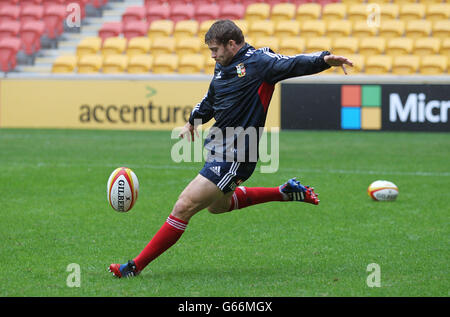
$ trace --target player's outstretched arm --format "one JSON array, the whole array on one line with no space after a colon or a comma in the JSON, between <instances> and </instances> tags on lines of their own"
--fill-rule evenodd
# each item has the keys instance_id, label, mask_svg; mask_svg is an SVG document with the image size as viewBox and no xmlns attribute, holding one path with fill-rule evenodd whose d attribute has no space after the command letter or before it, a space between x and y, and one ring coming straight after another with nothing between
<instances>
[{"instance_id":1,"label":"player's outstretched arm","mask_svg":"<svg viewBox=\"0 0 450 317\"><path fill-rule=\"evenodd\" d=\"M199 137L199 134L197 128L189 122L187 122L180 132L179 135L180 138L184 138L185 134L187 136L187 140L190 141L194 141L194 132L196 136Z\"/></svg>"},{"instance_id":2,"label":"player's outstretched arm","mask_svg":"<svg viewBox=\"0 0 450 317\"><path fill-rule=\"evenodd\" d=\"M347 57L334 55L331 54L331 55L324 56L324 60L328 65L333 66L338 66L342 67L343 70L345 75L347 75L347 72L345 66L346 65L353 67L353 62L346 58Z\"/></svg>"}]
</instances>

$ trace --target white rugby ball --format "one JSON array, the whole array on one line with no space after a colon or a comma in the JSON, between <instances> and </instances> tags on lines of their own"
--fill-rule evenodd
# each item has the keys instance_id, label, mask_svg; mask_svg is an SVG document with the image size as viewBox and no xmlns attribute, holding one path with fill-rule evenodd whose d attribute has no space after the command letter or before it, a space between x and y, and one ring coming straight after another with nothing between
<instances>
[{"instance_id":1,"label":"white rugby ball","mask_svg":"<svg viewBox=\"0 0 450 317\"><path fill-rule=\"evenodd\" d=\"M371 198L377 201L392 201L396 199L399 193L398 187L393 183L389 181L383 180L377 180L369 185L368 189L368 193Z\"/></svg>"},{"instance_id":2,"label":"white rugby ball","mask_svg":"<svg viewBox=\"0 0 450 317\"><path fill-rule=\"evenodd\" d=\"M107 185L107 198L109 203L113 209L119 212L127 212L133 207L137 200L138 196L139 188L139 184L138 179L134 172L130 169L126 167L119 167L113 171L108 180Z\"/></svg>"}]
</instances>

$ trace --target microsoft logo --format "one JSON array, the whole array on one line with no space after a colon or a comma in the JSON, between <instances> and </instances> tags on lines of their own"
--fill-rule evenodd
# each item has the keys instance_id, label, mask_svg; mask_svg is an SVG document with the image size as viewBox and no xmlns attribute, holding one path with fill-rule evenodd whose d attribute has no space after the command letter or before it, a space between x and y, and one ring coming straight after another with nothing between
<instances>
[{"instance_id":1,"label":"microsoft logo","mask_svg":"<svg viewBox=\"0 0 450 317\"><path fill-rule=\"evenodd\" d=\"M382 125L381 108L381 85L341 85L341 128L351 130L380 130Z\"/></svg>"}]
</instances>

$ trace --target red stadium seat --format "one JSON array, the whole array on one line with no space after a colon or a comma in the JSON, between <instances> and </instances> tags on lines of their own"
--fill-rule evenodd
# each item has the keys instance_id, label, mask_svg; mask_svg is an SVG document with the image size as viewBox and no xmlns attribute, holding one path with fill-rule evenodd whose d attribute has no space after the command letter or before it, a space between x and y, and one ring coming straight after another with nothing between
<instances>
[{"instance_id":1,"label":"red stadium seat","mask_svg":"<svg viewBox=\"0 0 450 317\"><path fill-rule=\"evenodd\" d=\"M7 72L14 69L16 67L17 61L16 57L17 53L20 49L21 45L21 40L18 38L5 38L0 40L0 71Z\"/></svg>"},{"instance_id":2,"label":"red stadium seat","mask_svg":"<svg viewBox=\"0 0 450 317\"><path fill-rule=\"evenodd\" d=\"M190 4L178 4L176 5L171 5L170 15L170 19L174 21L175 23L182 20L189 20L194 18L194 12L195 14L194 6Z\"/></svg>"},{"instance_id":3,"label":"red stadium seat","mask_svg":"<svg viewBox=\"0 0 450 317\"><path fill-rule=\"evenodd\" d=\"M44 9L45 9L50 6L57 5L65 5L66 0L42 0L42 5L43 3Z\"/></svg>"},{"instance_id":4,"label":"red stadium seat","mask_svg":"<svg viewBox=\"0 0 450 317\"><path fill-rule=\"evenodd\" d=\"M32 4L28 4L23 6L20 14L20 20L22 23L30 21L38 21L43 19L44 13L44 7L41 5Z\"/></svg>"},{"instance_id":5,"label":"red stadium seat","mask_svg":"<svg viewBox=\"0 0 450 317\"><path fill-rule=\"evenodd\" d=\"M21 26L21 22L17 21L6 21L0 23L0 39L6 38L9 37L18 37L20 33Z\"/></svg>"},{"instance_id":6,"label":"red stadium seat","mask_svg":"<svg viewBox=\"0 0 450 317\"><path fill-rule=\"evenodd\" d=\"M146 21L150 23L157 20L164 20L169 19L170 15L170 7L167 5L160 4L157 4L147 7L146 12Z\"/></svg>"},{"instance_id":7,"label":"red stadium seat","mask_svg":"<svg viewBox=\"0 0 450 317\"><path fill-rule=\"evenodd\" d=\"M122 33L123 29L122 22L105 22L101 27L98 32L98 36L102 39L103 44L104 40L110 37L117 37Z\"/></svg>"},{"instance_id":8,"label":"red stadium seat","mask_svg":"<svg viewBox=\"0 0 450 317\"><path fill-rule=\"evenodd\" d=\"M19 2L19 0L0 0L0 8L2 8L4 6L13 5L17 5Z\"/></svg>"},{"instance_id":9,"label":"red stadium seat","mask_svg":"<svg viewBox=\"0 0 450 317\"><path fill-rule=\"evenodd\" d=\"M239 3L231 3L229 4L224 4L221 8L219 16L220 19L222 19L239 20L244 19L245 13L245 6Z\"/></svg>"},{"instance_id":10,"label":"red stadium seat","mask_svg":"<svg viewBox=\"0 0 450 317\"><path fill-rule=\"evenodd\" d=\"M21 0L20 3L19 3L22 8L29 5L40 5L38 6L42 5L42 0Z\"/></svg>"},{"instance_id":11,"label":"red stadium seat","mask_svg":"<svg viewBox=\"0 0 450 317\"><path fill-rule=\"evenodd\" d=\"M0 8L0 22L9 21L15 21L19 19L20 13L20 7L15 5L5 5Z\"/></svg>"},{"instance_id":12,"label":"red stadium seat","mask_svg":"<svg viewBox=\"0 0 450 317\"><path fill-rule=\"evenodd\" d=\"M135 37L142 36L147 36L147 34L149 26L148 22L144 21L132 21L123 25L123 30L122 30L124 37L128 40Z\"/></svg>"},{"instance_id":13,"label":"red stadium seat","mask_svg":"<svg viewBox=\"0 0 450 317\"><path fill-rule=\"evenodd\" d=\"M26 55L32 55L41 49L41 38L45 31L45 23L42 21L31 21L25 22L22 26L21 32L20 33L20 37L22 41L22 45Z\"/></svg>"},{"instance_id":14,"label":"red stadium seat","mask_svg":"<svg viewBox=\"0 0 450 317\"><path fill-rule=\"evenodd\" d=\"M49 5L44 11L43 21L44 21L46 28L46 32L47 36L51 39L55 39L59 37L64 31L64 20L67 14L65 5Z\"/></svg>"},{"instance_id":15,"label":"red stadium seat","mask_svg":"<svg viewBox=\"0 0 450 317\"><path fill-rule=\"evenodd\" d=\"M90 0L90 4L94 7L96 8L100 8L104 6L108 3L109 0Z\"/></svg>"},{"instance_id":16,"label":"red stadium seat","mask_svg":"<svg viewBox=\"0 0 450 317\"><path fill-rule=\"evenodd\" d=\"M127 7L125 11L122 15L122 24L126 24L133 21L140 21L145 20L146 16L146 8L143 6L129 6L131 7Z\"/></svg>"},{"instance_id":17,"label":"red stadium seat","mask_svg":"<svg viewBox=\"0 0 450 317\"><path fill-rule=\"evenodd\" d=\"M196 6L194 18L196 20L200 23L207 20L217 20L219 16L220 10L220 9L219 5L215 4L201 4L197 6Z\"/></svg>"}]
</instances>

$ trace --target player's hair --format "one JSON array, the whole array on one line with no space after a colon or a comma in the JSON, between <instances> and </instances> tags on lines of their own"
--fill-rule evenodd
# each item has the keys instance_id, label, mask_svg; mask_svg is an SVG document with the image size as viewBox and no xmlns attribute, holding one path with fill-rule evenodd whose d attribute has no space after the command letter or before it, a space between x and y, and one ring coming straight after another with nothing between
<instances>
[{"instance_id":1,"label":"player's hair","mask_svg":"<svg viewBox=\"0 0 450 317\"><path fill-rule=\"evenodd\" d=\"M213 23L205 35L205 42L206 44L214 42L218 44L226 45L230 40L234 40L238 45L244 43L244 37L242 31L233 21L229 20L219 20Z\"/></svg>"}]
</instances>

